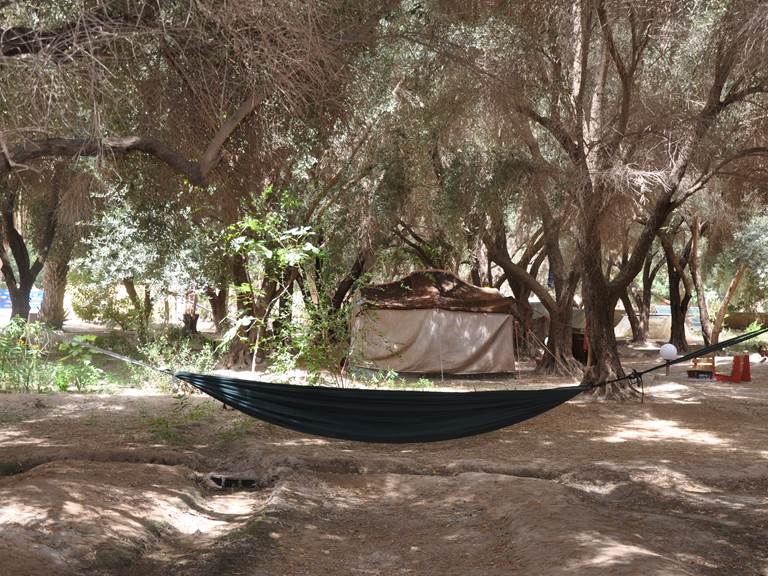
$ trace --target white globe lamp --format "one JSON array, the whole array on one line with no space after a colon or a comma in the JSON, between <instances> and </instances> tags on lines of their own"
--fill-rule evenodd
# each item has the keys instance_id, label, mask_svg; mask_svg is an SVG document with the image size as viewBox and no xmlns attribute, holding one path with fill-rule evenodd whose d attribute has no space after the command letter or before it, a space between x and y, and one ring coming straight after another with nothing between
<instances>
[{"instance_id":1,"label":"white globe lamp","mask_svg":"<svg viewBox=\"0 0 768 576\"><path fill-rule=\"evenodd\" d=\"M677 349L672 343L667 343L662 345L660 349L660 354L662 358L666 363L666 375L669 375L669 362L676 359L678 357L678 353Z\"/></svg>"}]
</instances>

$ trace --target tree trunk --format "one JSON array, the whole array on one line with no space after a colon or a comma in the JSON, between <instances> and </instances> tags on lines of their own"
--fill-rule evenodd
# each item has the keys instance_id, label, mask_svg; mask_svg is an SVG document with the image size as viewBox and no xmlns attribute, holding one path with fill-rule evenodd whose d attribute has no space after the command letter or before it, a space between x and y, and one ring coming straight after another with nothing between
<instances>
[{"instance_id":1,"label":"tree trunk","mask_svg":"<svg viewBox=\"0 0 768 576\"><path fill-rule=\"evenodd\" d=\"M674 288L671 280L670 283L671 330L669 342L673 344L679 352L687 352L689 348L686 337L686 317L691 296L687 293L681 296L679 286L679 282L674 282Z\"/></svg>"},{"instance_id":2,"label":"tree trunk","mask_svg":"<svg viewBox=\"0 0 768 576\"><path fill-rule=\"evenodd\" d=\"M227 328L228 306L228 285L223 282L217 290L211 287L206 287L206 295L209 301L211 308L212 317L216 333L219 334L223 333Z\"/></svg>"},{"instance_id":3,"label":"tree trunk","mask_svg":"<svg viewBox=\"0 0 768 576\"><path fill-rule=\"evenodd\" d=\"M148 286L144 286L144 291L143 298L140 298L134 281L131 277L123 280L123 285L130 301L133 307L139 322L138 326L136 327L140 337L145 336L149 330L152 312L152 302L150 290Z\"/></svg>"},{"instance_id":4,"label":"tree trunk","mask_svg":"<svg viewBox=\"0 0 768 576\"><path fill-rule=\"evenodd\" d=\"M30 302L31 296L31 291L33 287L33 279L28 278L23 280L16 286L8 285L11 302L11 318L19 317L26 321L29 317L31 306Z\"/></svg>"},{"instance_id":5,"label":"tree trunk","mask_svg":"<svg viewBox=\"0 0 768 576\"><path fill-rule=\"evenodd\" d=\"M236 256L233 261L233 276L236 286L241 287L237 292L236 300L239 318L251 317L253 320L240 326L238 333L232 340L227 356L224 362L227 367L244 367L248 366L253 369L259 360L263 337L266 332L267 315L277 291L277 283L268 276L264 277L261 284L258 298L254 295L253 290L241 289L252 285L247 272L245 261L241 256Z\"/></svg>"},{"instance_id":6,"label":"tree trunk","mask_svg":"<svg viewBox=\"0 0 768 576\"><path fill-rule=\"evenodd\" d=\"M679 352L687 352L689 348L687 343L685 325L688 308L692 295L691 282L685 275L685 269L690 259L692 238L687 244L680 258L678 258L674 250L673 237L667 234L659 236L663 248L667 266L671 316L671 329L669 342L673 344ZM681 283L682 283L685 291L681 293Z\"/></svg>"},{"instance_id":7,"label":"tree trunk","mask_svg":"<svg viewBox=\"0 0 768 576\"><path fill-rule=\"evenodd\" d=\"M564 303L565 305L560 307L555 314L550 313L547 341L543 357L537 368L537 373L562 375L567 374L580 374L582 368L573 355L573 333L571 325L572 307L572 302Z\"/></svg>"},{"instance_id":8,"label":"tree trunk","mask_svg":"<svg viewBox=\"0 0 768 576\"><path fill-rule=\"evenodd\" d=\"M273 334L287 342L286 329L292 323L293 301L293 291L295 278L298 274L296 268L289 268L283 271L281 282L278 288L277 316L273 324Z\"/></svg>"},{"instance_id":9,"label":"tree trunk","mask_svg":"<svg viewBox=\"0 0 768 576\"><path fill-rule=\"evenodd\" d=\"M332 297L331 302L333 308L337 310L341 308L349 292L357 281L367 272L373 267L375 255L371 250L363 250L358 255L349 272L340 282Z\"/></svg>"},{"instance_id":10,"label":"tree trunk","mask_svg":"<svg viewBox=\"0 0 768 576\"><path fill-rule=\"evenodd\" d=\"M628 293L626 289L622 291L620 298L624 307L626 314L631 327L632 335L631 341L634 343L644 341L644 336L640 320L635 311Z\"/></svg>"},{"instance_id":11,"label":"tree trunk","mask_svg":"<svg viewBox=\"0 0 768 576\"><path fill-rule=\"evenodd\" d=\"M197 323L200 315L197 312L197 295L195 291L190 291L185 296L185 308L182 319L183 323L183 331L186 336L190 337L198 334Z\"/></svg>"},{"instance_id":12,"label":"tree trunk","mask_svg":"<svg viewBox=\"0 0 768 576\"><path fill-rule=\"evenodd\" d=\"M690 263L691 273L696 292L703 339L705 346L709 346L712 341L712 327L710 323L709 313L707 305L704 284L699 264L698 247L698 243L703 227L699 221L699 216L695 215L691 224L692 234L692 242Z\"/></svg>"},{"instance_id":13,"label":"tree trunk","mask_svg":"<svg viewBox=\"0 0 768 576\"><path fill-rule=\"evenodd\" d=\"M591 362L587 367L584 378L584 383L599 383L609 379L613 376L622 377L624 373L620 363L617 344L614 331L614 311L618 298L611 295L600 268L585 265L583 276L583 285L582 290L586 320L586 334L590 351ZM605 386L602 392L609 397L623 396L622 386Z\"/></svg>"},{"instance_id":14,"label":"tree trunk","mask_svg":"<svg viewBox=\"0 0 768 576\"><path fill-rule=\"evenodd\" d=\"M719 336L722 329L725 316L728 307L737 290L743 275L746 269L746 263L742 263L739 267L734 277L731 281L716 316L714 324L712 328L711 340L712 344L717 344L719 341Z\"/></svg>"},{"instance_id":15,"label":"tree trunk","mask_svg":"<svg viewBox=\"0 0 768 576\"><path fill-rule=\"evenodd\" d=\"M685 321L687 313L687 309L690 298L690 294L681 295L680 286L680 276L675 269L674 265L668 261L669 293L671 320L671 329L669 342L673 344L679 352L684 352L688 351L688 347L685 330Z\"/></svg>"},{"instance_id":16,"label":"tree trunk","mask_svg":"<svg viewBox=\"0 0 768 576\"><path fill-rule=\"evenodd\" d=\"M71 245L69 250L58 252L54 258L50 258L45 262L43 270L43 297L40 312L40 320L56 329L61 329L65 320L64 300L67 283L67 277L71 252Z\"/></svg>"},{"instance_id":17,"label":"tree trunk","mask_svg":"<svg viewBox=\"0 0 768 576\"><path fill-rule=\"evenodd\" d=\"M52 188L54 201L47 206L45 226L41 240L38 246L38 256L32 263L26 240L22 236L16 226L18 193L0 188L0 259L0 271L8 288L11 301L11 317L20 317L28 320L30 309L30 296L35 280L42 269L48 253L54 240L56 229L56 210L58 203L59 177L61 170L57 166ZM15 271L7 252L8 248L15 263Z\"/></svg>"},{"instance_id":18,"label":"tree trunk","mask_svg":"<svg viewBox=\"0 0 768 576\"><path fill-rule=\"evenodd\" d=\"M654 266L653 262L656 252L650 251L644 261L642 272L642 286L639 293L633 291L633 296L637 307L639 324L638 328L638 332L633 340L634 343L647 343L650 331L650 313L652 301L652 285L664 261L661 257Z\"/></svg>"}]
</instances>

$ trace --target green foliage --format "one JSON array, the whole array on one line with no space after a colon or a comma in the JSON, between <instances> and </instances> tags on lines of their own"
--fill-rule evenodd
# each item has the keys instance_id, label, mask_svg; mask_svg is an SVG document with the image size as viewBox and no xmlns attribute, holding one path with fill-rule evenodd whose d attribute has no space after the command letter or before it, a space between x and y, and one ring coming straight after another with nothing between
<instances>
[{"instance_id":1,"label":"green foliage","mask_svg":"<svg viewBox=\"0 0 768 576\"><path fill-rule=\"evenodd\" d=\"M91 350L84 345L94 342L96 336L88 335L77 335L70 341L60 343L58 349L63 355L59 360L54 370L54 380L57 388L61 391L68 391L72 385L79 393L99 384L104 379L104 372L92 364L93 355Z\"/></svg>"},{"instance_id":2,"label":"green foliage","mask_svg":"<svg viewBox=\"0 0 768 576\"><path fill-rule=\"evenodd\" d=\"M69 391L73 389L82 392L99 387L106 381L106 374L93 364L91 351L85 346L95 338L91 336L76 336L70 341L61 342L56 348L53 333L42 323L29 323L16 318L0 330L0 389L31 392Z\"/></svg>"},{"instance_id":3,"label":"green foliage","mask_svg":"<svg viewBox=\"0 0 768 576\"><path fill-rule=\"evenodd\" d=\"M254 210L265 213L261 216L248 215L229 228L225 237L231 252L243 255L262 266L265 270L274 272L299 265L320 254L320 250L314 243L315 234L309 226L291 226L288 217L289 211L295 208L297 201L296 197L286 192L282 193L279 198L278 206L265 211L261 205L267 204L273 193L272 188L268 187L261 195Z\"/></svg>"},{"instance_id":4,"label":"green foliage","mask_svg":"<svg viewBox=\"0 0 768 576\"><path fill-rule=\"evenodd\" d=\"M16 317L7 325L0 330L0 385L3 389L29 392L34 391L40 392L48 389L51 373L46 361L48 349L51 345L51 335L44 325L37 323L28 323Z\"/></svg>"},{"instance_id":5,"label":"green foliage","mask_svg":"<svg viewBox=\"0 0 768 576\"><path fill-rule=\"evenodd\" d=\"M342 370L348 350L348 311L344 308L337 310L325 301L317 305L310 303L306 305L304 317L299 321L281 325L281 329L268 340L267 344L272 362L269 370L274 373L285 374L298 368L306 370L309 381L316 384L321 383L330 378L337 385L342 379Z\"/></svg>"},{"instance_id":6,"label":"green foliage","mask_svg":"<svg viewBox=\"0 0 768 576\"><path fill-rule=\"evenodd\" d=\"M144 424L152 436L156 439L166 443L176 443L180 441L185 430L190 425L211 417L216 404L209 401L195 403L189 395L182 393L177 393L174 397L174 406L171 412L161 415L150 415L146 410L142 410L141 414Z\"/></svg>"},{"instance_id":7,"label":"green foliage","mask_svg":"<svg viewBox=\"0 0 768 576\"><path fill-rule=\"evenodd\" d=\"M429 378L421 377L415 381L404 378L393 370L373 371L369 376L360 379L367 386L378 388L417 390L429 388L433 386L433 382Z\"/></svg>"},{"instance_id":8,"label":"green foliage","mask_svg":"<svg viewBox=\"0 0 768 576\"><path fill-rule=\"evenodd\" d=\"M768 334L762 334L758 336L729 348L725 351L734 354L744 354L758 352L764 355L768 353ZM757 319L745 329L743 333L746 333L761 329L763 326ZM721 341L741 334L743 332L734 332L726 330L722 334L720 338Z\"/></svg>"},{"instance_id":9,"label":"green foliage","mask_svg":"<svg viewBox=\"0 0 768 576\"><path fill-rule=\"evenodd\" d=\"M103 286L87 282L77 282L72 289L72 306L74 311L82 320L104 324L108 326L117 326L125 330L135 329L139 321L139 315L132 306L128 298L118 296L114 285Z\"/></svg>"},{"instance_id":10,"label":"green foliage","mask_svg":"<svg viewBox=\"0 0 768 576\"><path fill-rule=\"evenodd\" d=\"M287 192L277 194L269 187L253 200L252 214L243 218L228 229L225 238L229 253L245 258L250 278L259 277L281 282L283 273L288 270L298 268L313 259L322 257L322 252L315 243L315 234L309 226L294 227L289 224L289 213L297 208L299 198ZM232 321L230 329L223 335L218 350L226 350L236 339L255 347L249 332L264 326L268 317L255 317L250 314L244 314ZM262 296L250 281L236 286L235 291L240 296L254 301ZM263 307L269 312L273 302L266 302ZM282 364L288 358L284 354L278 364ZM259 341L258 346L266 344Z\"/></svg>"},{"instance_id":11,"label":"green foliage","mask_svg":"<svg viewBox=\"0 0 768 576\"><path fill-rule=\"evenodd\" d=\"M214 345L207 341L196 340L184 337L178 332L172 330L153 335L145 342L138 344L137 351L144 361L153 366L163 367L174 371L189 371L201 373L206 373L211 371L215 368L218 361L218 355ZM177 382L167 377L160 377L157 372L140 366L131 366L134 376L140 383L158 386L162 389L177 390L186 390L186 385L181 385Z\"/></svg>"}]
</instances>

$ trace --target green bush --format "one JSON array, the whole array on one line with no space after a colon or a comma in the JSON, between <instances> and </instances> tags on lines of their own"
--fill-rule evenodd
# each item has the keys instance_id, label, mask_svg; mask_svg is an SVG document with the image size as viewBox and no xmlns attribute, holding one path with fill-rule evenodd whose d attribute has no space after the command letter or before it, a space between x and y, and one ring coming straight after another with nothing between
<instances>
[{"instance_id":1,"label":"green bush","mask_svg":"<svg viewBox=\"0 0 768 576\"><path fill-rule=\"evenodd\" d=\"M140 318L127 297L119 297L114 286L103 287L97 284L82 283L75 286L72 291L72 308L80 319L90 322L95 322L112 326L117 326L125 330L134 329L141 324Z\"/></svg>"},{"instance_id":2,"label":"green bush","mask_svg":"<svg viewBox=\"0 0 768 576\"><path fill-rule=\"evenodd\" d=\"M282 374L298 368L306 370L310 383L317 384L329 379L337 385L342 377L341 373L348 351L348 315L345 309L337 310L330 306L331 305L307 305L306 318L299 322L286 323L278 333L273 335L265 344L265 348L269 348L271 361L270 372Z\"/></svg>"},{"instance_id":3,"label":"green bush","mask_svg":"<svg viewBox=\"0 0 768 576\"><path fill-rule=\"evenodd\" d=\"M0 385L4 390L33 391L43 391L49 387L52 374L50 369L45 360L52 343L52 333L41 323L29 323L19 318L15 318L0 330Z\"/></svg>"},{"instance_id":4,"label":"green bush","mask_svg":"<svg viewBox=\"0 0 768 576\"><path fill-rule=\"evenodd\" d=\"M768 353L768 334L765 333L751 339L726 349L725 352L729 352L735 354L742 354L758 352L762 354ZM743 332L746 333L761 329L763 326L760 322L756 320L747 327ZM720 341L722 341L738 335L739 334L727 331L720 336Z\"/></svg>"},{"instance_id":5,"label":"green bush","mask_svg":"<svg viewBox=\"0 0 768 576\"><path fill-rule=\"evenodd\" d=\"M181 332L171 331L166 331L149 337L147 341L138 345L137 350L143 361L152 366L168 369L173 372L186 371L205 373L212 371L217 366L218 356L214 344L207 341L202 341L185 337L180 337ZM139 366L132 366L133 375L143 384L156 385L163 389L169 389L176 392L180 389L186 390L185 386L160 376L158 372Z\"/></svg>"},{"instance_id":6,"label":"green bush","mask_svg":"<svg viewBox=\"0 0 768 576\"><path fill-rule=\"evenodd\" d=\"M105 374L92 364L92 353L83 345L93 339L88 336L77 336L68 342L62 342L56 345L55 334L42 323L29 322L16 318L0 330L0 388L7 390L42 393L56 390L65 391L73 388L81 392L104 382Z\"/></svg>"}]
</instances>

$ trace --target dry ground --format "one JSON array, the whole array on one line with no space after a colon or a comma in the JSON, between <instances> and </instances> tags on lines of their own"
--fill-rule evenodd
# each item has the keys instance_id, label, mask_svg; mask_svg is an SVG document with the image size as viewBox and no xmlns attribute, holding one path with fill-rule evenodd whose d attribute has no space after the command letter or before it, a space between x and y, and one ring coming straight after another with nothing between
<instances>
[{"instance_id":1,"label":"dry ground","mask_svg":"<svg viewBox=\"0 0 768 576\"><path fill-rule=\"evenodd\" d=\"M132 390L116 396L0 394L0 572L1 576L108 575L460 575L768 575L768 365L754 366L752 384L730 384L689 381L681 377L648 379L645 403L600 403L581 398L535 419L498 432L457 441L403 446L373 445L313 438L257 422L198 396L184 404L171 397Z\"/></svg>"}]
</instances>

